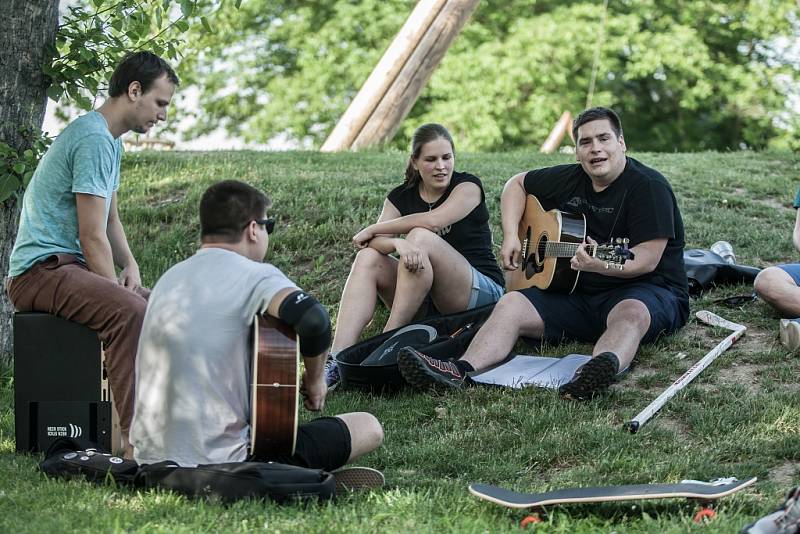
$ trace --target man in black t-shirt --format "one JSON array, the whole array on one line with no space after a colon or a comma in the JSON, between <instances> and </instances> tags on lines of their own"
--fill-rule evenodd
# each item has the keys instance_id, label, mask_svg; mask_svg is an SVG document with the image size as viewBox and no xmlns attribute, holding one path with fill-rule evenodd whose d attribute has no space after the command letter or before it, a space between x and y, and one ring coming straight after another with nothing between
<instances>
[{"instance_id":1,"label":"man in black t-shirt","mask_svg":"<svg viewBox=\"0 0 800 534\"><path fill-rule=\"evenodd\" d=\"M585 399L608 387L631 362L640 343L653 341L659 334L674 332L685 324L689 312L687 281L683 263L684 227L671 186L660 173L625 155L626 147L618 115L608 108L593 108L580 113L573 126L578 164L556 166L518 174L507 182L501 198L502 222L504 237L501 253L503 267L509 271L517 269L521 244L517 234L528 194L536 196L545 209L556 209L585 215L587 228L585 243L570 260L570 268L580 272L577 285L571 295L531 288L505 294L460 360L439 361L408 347L400 352L399 363L403 376L414 385L424 389L440 386L461 387L469 372L484 369L503 360L520 336L557 342L566 339L595 343L592 357L560 391L564 397ZM622 270L610 269L608 263L590 255L585 245L609 241L613 238L628 238L634 258L626 262Z\"/></svg>"}]
</instances>

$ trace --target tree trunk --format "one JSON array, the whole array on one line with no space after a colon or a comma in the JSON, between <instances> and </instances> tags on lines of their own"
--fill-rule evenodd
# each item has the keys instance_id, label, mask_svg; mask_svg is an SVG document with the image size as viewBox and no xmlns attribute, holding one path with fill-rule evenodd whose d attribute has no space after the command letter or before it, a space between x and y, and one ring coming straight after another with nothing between
<instances>
[{"instance_id":1,"label":"tree trunk","mask_svg":"<svg viewBox=\"0 0 800 534\"><path fill-rule=\"evenodd\" d=\"M357 150L374 145L378 145L392 139L400 125L413 106L422 90L444 56L453 41L466 23L477 6L479 0L448 0L417 45L415 49L402 68L351 145L351 150Z\"/></svg>"},{"instance_id":2,"label":"tree trunk","mask_svg":"<svg viewBox=\"0 0 800 534\"><path fill-rule=\"evenodd\" d=\"M28 141L19 129L29 129L37 132L41 129L47 101L46 92L48 81L42 72L42 65L49 60L48 49L54 47L58 20L58 0L4 0L3 14L0 18L0 107L0 140L20 152L29 148ZM19 204L13 196L0 205L0 275L5 279L8 273L9 258L18 227ZM11 321L13 310L3 290L0 295L0 361L9 364L12 350L12 338Z\"/></svg>"},{"instance_id":3,"label":"tree trunk","mask_svg":"<svg viewBox=\"0 0 800 534\"><path fill-rule=\"evenodd\" d=\"M433 22L438 16L447 0L420 0L378 63L328 137L320 150L324 152L330 152L348 150L367 121L415 50Z\"/></svg>"}]
</instances>

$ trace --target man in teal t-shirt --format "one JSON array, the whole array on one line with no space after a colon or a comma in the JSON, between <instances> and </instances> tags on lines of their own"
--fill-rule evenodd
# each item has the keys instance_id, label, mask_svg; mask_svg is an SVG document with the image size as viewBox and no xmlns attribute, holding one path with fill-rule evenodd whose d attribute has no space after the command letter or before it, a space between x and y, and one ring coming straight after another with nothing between
<instances>
[{"instance_id":1,"label":"man in teal t-shirt","mask_svg":"<svg viewBox=\"0 0 800 534\"><path fill-rule=\"evenodd\" d=\"M107 100L98 109L76 119L59 135L42 159L24 195L18 234L12 251L6 289L11 302L18 311L36 311L54 314L94 329L104 345L108 377L119 415L125 453L131 455L128 433L133 411L135 354L149 290L142 287L138 265L130 250L119 216L117 202L122 151L121 135L129 131L145 133L158 122L166 119L166 111L179 81L173 70L163 59L149 52L129 54L117 67L110 80ZM118 276L115 266L121 269Z\"/></svg>"},{"instance_id":2,"label":"man in teal t-shirt","mask_svg":"<svg viewBox=\"0 0 800 534\"><path fill-rule=\"evenodd\" d=\"M754 289L760 298L778 310L786 318L781 320L779 325L780 341L792 351L800 350L800 263L790 263L767 268L760 272L754 282ZM800 189L798 189L792 206L797 210L793 234L793 243L796 249L800 252Z\"/></svg>"}]
</instances>

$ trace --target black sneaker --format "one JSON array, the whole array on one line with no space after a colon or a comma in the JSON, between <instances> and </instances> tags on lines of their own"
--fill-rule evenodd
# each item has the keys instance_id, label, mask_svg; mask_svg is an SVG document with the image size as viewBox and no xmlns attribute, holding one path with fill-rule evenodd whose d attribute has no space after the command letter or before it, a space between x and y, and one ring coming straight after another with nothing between
<instances>
[{"instance_id":1,"label":"black sneaker","mask_svg":"<svg viewBox=\"0 0 800 534\"><path fill-rule=\"evenodd\" d=\"M453 388L461 388L464 384L465 376L459 369L452 360L441 360L430 357L410 347L405 347L398 352L398 367L403 378L413 386L419 389L437 389L442 387Z\"/></svg>"},{"instance_id":2,"label":"black sneaker","mask_svg":"<svg viewBox=\"0 0 800 534\"><path fill-rule=\"evenodd\" d=\"M587 400L606 389L614 382L619 369L619 361L616 355L610 352L604 352L591 359L579 369L573 379L559 388L559 394L563 397L575 400Z\"/></svg>"}]
</instances>

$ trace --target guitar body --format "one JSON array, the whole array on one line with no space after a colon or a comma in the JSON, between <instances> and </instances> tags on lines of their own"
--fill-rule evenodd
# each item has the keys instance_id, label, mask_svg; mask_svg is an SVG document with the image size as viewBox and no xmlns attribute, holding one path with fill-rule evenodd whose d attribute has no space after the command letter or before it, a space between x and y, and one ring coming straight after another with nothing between
<instances>
[{"instance_id":1,"label":"guitar body","mask_svg":"<svg viewBox=\"0 0 800 534\"><path fill-rule=\"evenodd\" d=\"M519 237L522 247L520 254L520 267L507 275L506 285L508 291L524 289L532 287L570 293L576 288L579 272L570 269L570 262L575 246L583 242L586 231L586 222L584 216L569 213L554 209L545 211L536 197L528 194L526 201L526 207L519 225ZM548 249L554 249L555 255L549 254ZM559 254L559 248L565 251Z\"/></svg>"},{"instance_id":2,"label":"guitar body","mask_svg":"<svg viewBox=\"0 0 800 534\"><path fill-rule=\"evenodd\" d=\"M254 353L252 373L251 426L251 441L250 452L256 459L266 459L277 456L293 455L295 451L298 418L299 380L299 348L294 330L281 321L265 314L256 317L253 336L254 344Z\"/></svg>"}]
</instances>

